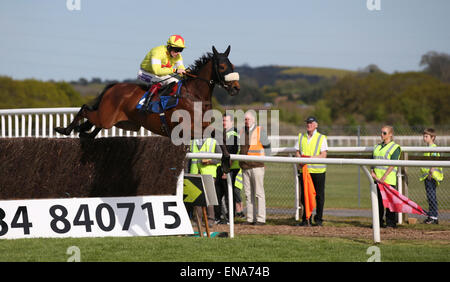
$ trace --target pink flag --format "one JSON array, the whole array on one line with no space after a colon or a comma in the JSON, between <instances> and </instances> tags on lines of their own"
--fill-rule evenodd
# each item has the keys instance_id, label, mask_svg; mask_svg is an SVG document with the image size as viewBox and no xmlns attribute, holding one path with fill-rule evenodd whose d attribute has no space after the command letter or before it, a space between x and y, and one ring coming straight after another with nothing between
<instances>
[{"instance_id":1,"label":"pink flag","mask_svg":"<svg viewBox=\"0 0 450 282\"><path fill-rule=\"evenodd\" d=\"M393 212L406 213L423 215L427 215L426 213L420 206L403 195L402 195L396 190L389 185L385 183L378 183L378 187L380 190L382 196L384 208L389 208L389 210Z\"/></svg>"}]
</instances>

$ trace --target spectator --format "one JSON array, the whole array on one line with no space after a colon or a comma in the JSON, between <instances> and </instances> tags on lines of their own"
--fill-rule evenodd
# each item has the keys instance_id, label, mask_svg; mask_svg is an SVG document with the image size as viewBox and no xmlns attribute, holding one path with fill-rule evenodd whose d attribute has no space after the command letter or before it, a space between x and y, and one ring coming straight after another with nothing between
<instances>
[{"instance_id":1,"label":"spectator","mask_svg":"<svg viewBox=\"0 0 450 282\"><path fill-rule=\"evenodd\" d=\"M373 155L372 158L382 160L397 160L400 158L401 150L400 146L393 141L394 130L392 126L384 125L381 130L381 136L382 142L374 147ZM391 166L376 166L372 167L371 174L375 182L386 183L396 189L397 183L397 167ZM397 218L397 213L391 212L388 208L384 209L382 201L382 197L379 189L377 189L379 213L380 227L389 227L396 228ZM384 223L384 215L386 212L386 223Z\"/></svg>"},{"instance_id":2,"label":"spectator","mask_svg":"<svg viewBox=\"0 0 450 282\"><path fill-rule=\"evenodd\" d=\"M442 168L432 167L430 168L421 168L421 172L420 181L424 181L428 204L429 204L429 210L427 219L425 219L424 224L438 224L438 207L436 193L436 189L437 187L443 179L443 172ZM427 128L423 133L423 139L427 146L432 147L436 147L435 141L436 137L435 130L432 128ZM423 156L432 156L436 157L441 155L436 152L433 153L427 152Z\"/></svg>"},{"instance_id":3,"label":"spectator","mask_svg":"<svg viewBox=\"0 0 450 282\"><path fill-rule=\"evenodd\" d=\"M215 206L215 215L216 223L221 224L225 224L228 222L229 216L225 215L221 215L223 210L228 210L228 191L227 174L223 173L221 166L219 162L217 169L216 188L217 197L219 204L218 206ZM223 129L226 135L225 146L226 144L227 149L230 154L239 154L239 135L236 128L234 126L234 119L233 115L229 114L224 114L223 119ZM236 188L235 184L235 180L238 173L240 169L239 165L239 161L231 161L230 170L230 174L232 183L233 195L233 206L235 216L236 214L236 206L241 204L241 200L240 189ZM222 205L222 198L225 197L225 201L226 205L224 208Z\"/></svg>"},{"instance_id":4,"label":"spectator","mask_svg":"<svg viewBox=\"0 0 450 282\"><path fill-rule=\"evenodd\" d=\"M242 169L243 175L243 184L246 197L247 214L246 217L246 224L264 225L266 221L266 211L264 185L264 176L265 168L263 162L252 162L240 161L239 164ZM241 149L240 154L244 155L261 156L270 154L270 143L268 139L266 129L260 126L257 126L255 122L256 118L254 111L247 111L244 116L244 121L245 125L240 134L240 139Z\"/></svg>"},{"instance_id":5,"label":"spectator","mask_svg":"<svg viewBox=\"0 0 450 282\"><path fill-rule=\"evenodd\" d=\"M190 173L194 174L211 175L216 180L217 166L220 160L212 159L193 159L191 164ZM190 151L194 153L202 152L209 153L222 153L221 149L214 138L208 137L209 138L191 140ZM211 227L215 220L214 210L214 206L208 206L207 208L208 222Z\"/></svg>"},{"instance_id":6,"label":"spectator","mask_svg":"<svg viewBox=\"0 0 450 282\"><path fill-rule=\"evenodd\" d=\"M311 116L306 119L306 133L299 133L298 140L295 145L296 151L296 157L303 157L326 158L328 149L327 142L327 137L317 131L318 126L318 122L316 118ZM316 213L314 217L314 223L319 226L322 226L323 222L323 211L325 199L325 188L326 164L308 164L307 167L312 179L316 193ZM304 207L304 193L303 176L301 168L303 166L299 165L299 181L301 185L301 202ZM299 226L309 226L312 224L311 219L307 220L305 211L303 214L301 223L297 224Z\"/></svg>"}]
</instances>

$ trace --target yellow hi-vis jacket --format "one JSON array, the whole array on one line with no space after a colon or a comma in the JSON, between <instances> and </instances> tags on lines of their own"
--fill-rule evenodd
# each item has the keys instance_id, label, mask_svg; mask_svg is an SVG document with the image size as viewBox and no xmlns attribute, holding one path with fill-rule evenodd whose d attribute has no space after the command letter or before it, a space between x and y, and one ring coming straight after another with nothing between
<instances>
[{"instance_id":1,"label":"yellow hi-vis jacket","mask_svg":"<svg viewBox=\"0 0 450 282\"><path fill-rule=\"evenodd\" d=\"M217 174L216 169L217 171L217 166L216 164L212 164L206 165L202 164L201 159L192 159L191 164L190 173L195 174L212 175L215 179ZM198 149L197 143L195 140L191 140L191 152L196 153L200 152L215 153L216 141L214 138L207 138L203 143L200 149Z\"/></svg>"},{"instance_id":2,"label":"yellow hi-vis jacket","mask_svg":"<svg viewBox=\"0 0 450 282\"><path fill-rule=\"evenodd\" d=\"M191 159L191 163L189 172L192 174L199 174L198 161L199 163L200 159ZM196 140L191 140L190 143L190 152L193 153L198 153L199 151L198 147L196 143Z\"/></svg>"},{"instance_id":3,"label":"yellow hi-vis jacket","mask_svg":"<svg viewBox=\"0 0 450 282\"><path fill-rule=\"evenodd\" d=\"M322 145L326 138L326 135L321 134L317 131L311 138L308 144L307 134L303 133L299 133L299 150L302 155L308 156L312 157L320 155L320 149ZM326 164L308 164L307 166L309 173L322 173L326 172Z\"/></svg>"},{"instance_id":4,"label":"yellow hi-vis jacket","mask_svg":"<svg viewBox=\"0 0 450 282\"><path fill-rule=\"evenodd\" d=\"M243 173L241 168L236 176L235 181L235 187L242 190L243 186Z\"/></svg>"},{"instance_id":5,"label":"yellow hi-vis jacket","mask_svg":"<svg viewBox=\"0 0 450 282\"><path fill-rule=\"evenodd\" d=\"M177 69L186 69L183 63L183 59L180 53L174 58L170 56L169 52L166 45L162 45L151 49L145 57L140 66L140 68L147 72L151 73L157 76L162 76L172 74Z\"/></svg>"},{"instance_id":6,"label":"yellow hi-vis jacket","mask_svg":"<svg viewBox=\"0 0 450 282\"><path fill-rule=\"evenodd\" d=\"M437 184L439 185L441 181L442 181L444 176L443 173L443 169L438 167L434 167L432 168L421 168L421 172L420 181L423 181L429 176L431 171L431 174L432 178L436 180ZM424 156L440 156L440 154L436 152L437 153L433 153L428 152L424 153ZM437 147L436 144L432 144L431 147Z\"/></svg>"},{"instance_id":7,"label":"yellow hi-vis jacket","mask_svg":"<svg viewBox=\"0 0 450 282\"><path fill-rule=\"evenodd\" d=\"M376 145L374 149L373 155L374 159L385 160L390 160L392 155L400 146L393 141L390 142L383 147L382 146L381 144ZM396 186L397 184L397 167L394 167L394 168L388 175L385 180L385 183ZM381 178L389 167L390 166L377 166L373 169L377 177L377 178Z\"/></svg>"}]
</instances>

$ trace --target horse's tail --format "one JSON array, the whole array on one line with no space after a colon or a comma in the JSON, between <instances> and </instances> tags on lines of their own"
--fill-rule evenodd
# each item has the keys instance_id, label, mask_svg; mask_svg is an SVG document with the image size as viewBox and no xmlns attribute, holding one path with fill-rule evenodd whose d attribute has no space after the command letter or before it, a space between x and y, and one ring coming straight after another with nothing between
<instances>
[{"instance_id":1,"label":"horse's tail","mask_svg":"<svg viewBox=\"0 0 450 282\"><path fill-rule=\"evenodd\" d=\"M94 111L98 110L98 108L103 97L106 92L115 85L118 83L110 83L112 84L108 84L100 93L90 104L89 106L90 110Z\"/></svg>"}]
</instances>

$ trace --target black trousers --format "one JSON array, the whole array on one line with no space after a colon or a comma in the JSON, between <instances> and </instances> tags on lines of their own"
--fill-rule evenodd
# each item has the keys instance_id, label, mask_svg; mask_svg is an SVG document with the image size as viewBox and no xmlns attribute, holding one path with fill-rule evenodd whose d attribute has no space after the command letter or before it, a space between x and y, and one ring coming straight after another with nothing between
<instances>
[{"instance_id":1,"label":"black trousers","mask_svg":"<svg viewBox=\"0 0 450 282\"><path fill-rule=\"evenodd\" d=\"M217 174L215 186L216 190L216 194L218 201L219 205L215 206L214 205L215 217L216 220L220 220L222 213L222 198L225 197L227 211L228 209L228 186L227 179L222 179L222 170L220 165L217 169ZM230 169L231 180L233 185L233 210L236 215L236 202L241 202L240 189L236 188L234 184L237 175L240 169ZM228 218L227 214L225 218Z\"/></svg>"},{"instance_id":2,"label":"black trousers","mask_svg":"<svg viewBox=\"0 0 450 282\"><path fill-rule=\"evenodd\" d=\"M325 199L325 179L326 173L310 173L314 186L316 193L316 214L314 217L314 221L317 222L322 222L323 211ZM301 173L300 172L299 177L301 197L301 203L304 207L304 195L303 174ZM306 222L306 214L307 213L303 212L302 220Z\"/></svg>"},{"instance_id":3,"label":"black trousers","mask_svg":"<svg viewBox=\"0 0 450 282\"><path fill-rule=\"evenodd\" d=\"M380 226L386 226L395 227L398 219L398 214L395 212L390 211L388 208L384 208L381 193L377 185L378 204L379 214L379 218ZM390 186L396 189L396 186L392 185ZM386 222L384 222L384 215L386 218Z\"/></svg>"}]
</instances>

